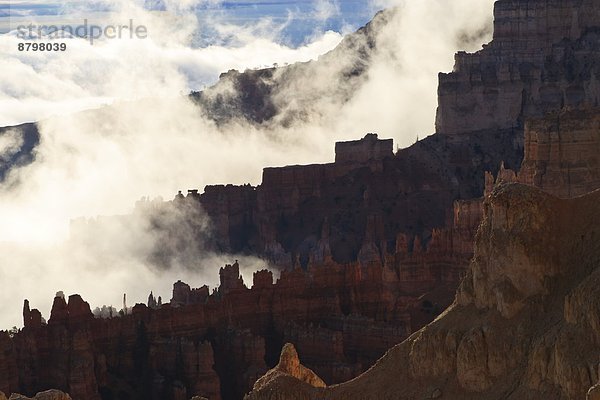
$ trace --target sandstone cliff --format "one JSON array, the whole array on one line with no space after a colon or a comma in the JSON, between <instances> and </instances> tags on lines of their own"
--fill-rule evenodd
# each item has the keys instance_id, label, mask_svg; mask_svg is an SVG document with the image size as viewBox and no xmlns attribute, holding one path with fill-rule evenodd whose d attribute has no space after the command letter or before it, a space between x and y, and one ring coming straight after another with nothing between
<instances>
[{"instance_id":1,"label":"sandstone cliff","mask_svg":"<svg viewBox=\"0 0 600 400\"><path fill-rule=\"evenodd\" d=\"M538 118L531 118L526 121L524 139L525 144L523 160L520 171L516 172L501 165L496 178L490 173L486 173L486 186L484 194L490 194L495 184L510 182L518 182L539 188L546 192L562 198L573 198L590 192L600 188L600 159L598 155L600 151L600 109L587 107L579 109L565 108Z\"/></svg>"},{"instance_id":2,"label":"sandstone cliff","mask_svg":"<svg viewBox=\"0 0 600 400\"><path fill-rule=\"evenodd\" d=\"M535 186L559 197L566 198L578 196L600 188L600 108L588 108L586 109L566 109L538 118L527 121L525 129L525 157L518 178L519 182Z\"/></svg>"},{"instance_id":3,"label":"sandstone cliff","mask_svg":"<svg viewBox=\"0 0 600 400\"><path fill-rule=\"evenodd\" d=\"M311 370L301 365L296 350L292 344L287 343L282 350L279 363L274 368L269 371L255 383L253 390L258 390L269 385L272 380L286 376L296 379L314 387L326 387L325 383Z\"/></svg>"},{"instance_id":4,"label":"sandstone cliff","mask_svg":"<svg viewBox=\"0 0 600 400\"><path fill-rule=\"evenodd\" d=\"M557 111L566 106L575 107L598 106L600 89L598 78L600 71L599 33L600 9L596 0L538 0L532 1L500 0L495 3L494 40L475 54L457 53L453 72L439 75L439 102L436 125L436 132L450 135L472 131L493 130L512 128L522 130L526 119Z\"/></svg>"},{"instance_id":5,"label":"sandstone cliff","mask_svg":"<svg viewBox=\"0 0 600 400\"><path fill-rule=\"evenodd\" d=\"M297 260L304 269L310 262L321 263L325 254L337 263L357 262L366 255L371 258L377 252L382 260L386 253L393 253L393 244L399 235L415 236L426 245L433 237L434 232L452 227L454 200L469 200L482 197L484 186L484 170L497 172L502 160L511 168L518 168L522 158L521 141L512 130L503 133L458 135L454 137L435 135L394 154L391 141L379 139L376 135L368 135L358 141L336 143L336 162L328 164L266 168L263 173L263 182L257 187L247 186L208 186L199 197L188 196L186 204L202 208L213 223L216 250L233 253L246 252L262 256L278 266L292 268Z\"/></svg>"},{"instance_id":6,"label":"sandstone cliff","mask_svg":"<svg viewBox=\"0 0 600 400\"><path fill-rule=\"evenodd\" d=\"M533 188L517 184L500 185L486 200L484 220L477 236L474 259L451 307L435 321L392 349L367 372L350 382L321 389L296 382L292 387L285 380L276 378L268 385L253 392L247 399L404 399L427 398L462 399L583 399L588 391L598 380L599 339L597 333L598 266L600 261L600 248L596 226L600 216L600 192L569 200L560 200Z\"/></svg>"}]
</instances>

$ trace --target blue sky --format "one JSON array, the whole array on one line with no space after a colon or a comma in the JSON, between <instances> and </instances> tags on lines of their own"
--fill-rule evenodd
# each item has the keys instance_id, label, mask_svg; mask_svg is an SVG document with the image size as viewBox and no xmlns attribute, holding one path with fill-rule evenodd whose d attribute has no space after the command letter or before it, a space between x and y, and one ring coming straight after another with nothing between
<instances>
[{"instance_id":1,"label":"blue sky","mask_svg":"<svg viewBox=\"0 0 600 400\"><path fill-rule=\"evenodd\" d=\"M326 0L280 1L273 0L251 1L241 1L190 0L176 3L192 5L191 7L196 14L200 23L196 42L199 47L214 44L225 44L216 32L215 21L242 26L255 25L267 19L278 31L275 40L295 47L304 44L316 35L328 31L347 33L367 23L378 9L370 1L358 0ZM110 11L112 3L104 0L82 1L78 0L68 1L28 0L17 1L0 0L0 33L4 33L31 18L47 23L57 24L71 21L74 14L80 17L93 17L102 12ZM165 10L165 3L172 4L174 0L138 0L148 8L156 10Z\"/></svg>"}]
</instances>

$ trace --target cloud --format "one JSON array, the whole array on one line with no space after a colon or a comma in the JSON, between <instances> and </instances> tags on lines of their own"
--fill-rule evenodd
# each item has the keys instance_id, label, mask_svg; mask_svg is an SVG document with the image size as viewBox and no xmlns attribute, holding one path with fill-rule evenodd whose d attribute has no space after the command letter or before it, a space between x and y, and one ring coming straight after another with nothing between
<instances>
[{"instance_id":1,"label":"cloud","mask_svg":"<svg viewBox=\"0 0 600 400\"><path fill-rule=\"evenodd\" d=\"M5 163L9 161L13 156L17 154L23 145L24 141L23 135L21 131L17 129L9 129L3 133L0 137L0 161Z\"/></svg>"},{"instance_id":2,"label":"cloud","mask_svg":"<svg viewBox=\"0 0 600 400\"><path fill-rule=\"evenodd\" d=\"M313 4L314 10L313 14L315 18L320 21L325 21L341 14L340 5L337 0L314 0Z\"/></svg>"},{"instance_id":3,"label":"cloud","mask_svg":"<svg viewBox=\"0 0 600 400\"><path fill-rule=\"evenodd\" d=\"M104 304L118 306L125 291L131 303L145 300L150 290L168 300L172 283L180 278L195 286L217 282L217 269L237 256L199 252L195 266L176 264L164 271L147 260L158 239L143 216L132 219L107 218L101 234L86 242L84 233L70 235L70 221L75 218L133 214L133 202L143 196L171 198L178 190L218 183L259 183L263 166L331 162L335 140L360 138L366 131L376 131L403 146L433 131L438 70L451 70L454 52L467 44L474 51L477 40L465 40L465 32L484 32L481 41L490 38L485 29L491 22L492 0L408 0L394 3L400 9L389 22L378 27L378 47L368 62L368 71L356 85L347 86L347 67L361 62L350 50L323 57L312 67L299 70L274 97L283 115L301 115L289 123L278 119L263 127L237 120L220 127L205 118L183 93L212 84L222 71L305 61L316 58L340 43L341 35L329 31L301 48L288 48L274 41L272 20L240 30L221 24L218 30L224 36L236 35L236 43L194 49L189 38L196 25L194 16L148 12L138 3L121 3L111 20L133 19L148 26L150 37L145 40L105 40L92 46L83 39L69 39L66 53L27 53L15 51L19 39L12 35L0 36L0 125L40 119L41 140L34 163L11 172L0 192L0 255L0 280L10 283L0 296L0 328L20 324L20 302L26 297L47 316L54 292L79 293L94 307ZM319 2L323 19L337 10L336 2ZM265 266L261 260L246 257L240 264L254 270ZM10 134L0 144L0 151L13 151L15 136ZM94 109L74 114L85 107Z\"/></svg>"}]
</instances>

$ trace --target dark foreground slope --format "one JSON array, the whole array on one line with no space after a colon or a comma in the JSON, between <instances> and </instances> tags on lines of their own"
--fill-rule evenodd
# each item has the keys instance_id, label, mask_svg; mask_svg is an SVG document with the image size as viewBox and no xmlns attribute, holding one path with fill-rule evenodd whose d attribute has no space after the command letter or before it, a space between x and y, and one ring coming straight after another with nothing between
<instances>
[{"instance_id":1,"label":"dark foreground slope","mask_svg":"<svg viewBox=\"0 0 600 400\"><path fill-rule=\"evenodd\" d=\"M474 259L451 307L435 321L392 349L368 371L352 381L326 388L315 388L288 375L280 374L270 381L262 381L247 398L251 400L266 399L408 399L440 398L449 399L582 399L598 379L598 360L600 356L600 338L598 326L600 278L600 244L598 229L600 218L600 190L576 199L561 200L530 187L516 184L498 186L485 202L485 217L477 236Z\"/></svg>"}]
</instances>

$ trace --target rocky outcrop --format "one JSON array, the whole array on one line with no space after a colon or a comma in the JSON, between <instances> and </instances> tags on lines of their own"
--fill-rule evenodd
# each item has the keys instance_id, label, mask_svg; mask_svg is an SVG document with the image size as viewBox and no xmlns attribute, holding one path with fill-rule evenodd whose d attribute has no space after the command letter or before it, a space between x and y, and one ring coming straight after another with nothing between
<instances>
[{"instance_id":1,"label":"rocky outcrop","mask_svg":"<svg viewBox=\"0 0 600 400\"><path fill-rule=\"evenodd\" d=\"M279 362L274 368L269 371L254 384L253 390L256 391L268 386L271 381L286 376L291 377L314 387L326 387L325 383L312 371L301 364L296 350L292 344L287 343L282 350Z\"/></svg>"},{"instance_id":2,"label":"rocky outcrop","mask_svg":"<svg viewBox=\"0 0 600 400\"><path fill-rule=\"evenodd\" d=\"M518 182L539 188L548 193L561 198L573 198L590 192L600 188L600 160L598 156L600 149L600 109L596 108L570 109L566 108L558 112L549 114L540 118L532 118L525 123L525 156L519 172L507 168L502 163L496 178L488 172L485 178L486 182L485 195L490 194L496 184L511 182Z\"/></svg>"},{"instance_id":3,"label":"rocky outcrop","mask_svg":"<svg viewBox=\"0 0 600 400\"><path fill-rule=\"evenodd\" d=\"M600 74L600 45L598 28L600 17L600 11L595 0L538 0L534 1L500 0L495 3L494 37L492 42L476 53L470 54L463 52L456 54L454 72L439 75L439 103L436 124L436 132L451 135L473 131L514 128L522 131L524 122L530 117L539 117L567 106L574 107L597 106L599 102L600 88L598 81Z\"/></svg>"},{"instance_id":4,"label":"rocky outcrop","mask_svg":"<svg viewBox=\"0 0 600 400\"><path fill-rule=\"evenodd\" d=\"M598 377L599 341L597 333L598 295L600 248L596 233L596 222L600 216L600 191L570 200L561 200L534 188L513 183L498 186L486 200L484 207L484 220L477 236L474 259L451 307L436 320L391 350L368 371L354 380L340 385L321 388L277 378L249 395L248 399L407 399L418 398L479 399L484 398L527 399L535 398L558 399L595 398Z\"/></svg>"},{"instance_id":5,"label":"rocky outcrop","mask_svg":"<svg viewBox=\"0 0 600 400\"><path fill-rule=\"evenodd\" d=\"M31 398L20 394L14 393L7 400L72 400L70 396L67 394L57 390L48 390L46 391L40 392ZM6 400L6 396L0 391L0 400Z\"/></svg>"},{"instance_id":6,"label":"rocky outcrop","mask_svg":"<svg viewBox=\"0 0 600 400\"><path fill-rule=\"evenodd\" d=\"M3 181L10 171L29 164L35 160L34 150L41 141L37 123L25 123L17 126L0 127L0 137L8 137L10 142L16 144L15 148L4 153L0 163L0 181Z\"/></svg>"},{"instance_id":7,"label":"rocky outcrop","mask_svg":"<svg viewBox=\"0 0 600 400\"><path fill-rule=\"evenodd\" d=\"M586 109L567 109L538 118L527 121L525 128L525 157L518 178L519 182L538 187L558 197L567 198L578 196L600 188L600 109L596 108Z\"/></svg>"}]
</instances>

